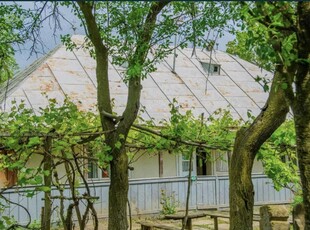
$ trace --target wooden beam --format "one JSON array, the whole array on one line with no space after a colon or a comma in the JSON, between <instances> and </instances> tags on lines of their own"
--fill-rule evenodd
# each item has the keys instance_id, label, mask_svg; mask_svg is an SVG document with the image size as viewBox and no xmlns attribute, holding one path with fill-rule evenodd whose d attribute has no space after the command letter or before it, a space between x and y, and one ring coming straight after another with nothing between
<instances>
[{"instance_id":1,"label":"wooden beam","mask_svg":"<svg viewBox=\"0 0 310 230\"><path fill-rule=\"evenodd\" d=\"M163 177L163 156L162 152L160 152L158 153L159 167L159 177Z\"/></svg>"}]
</instances>

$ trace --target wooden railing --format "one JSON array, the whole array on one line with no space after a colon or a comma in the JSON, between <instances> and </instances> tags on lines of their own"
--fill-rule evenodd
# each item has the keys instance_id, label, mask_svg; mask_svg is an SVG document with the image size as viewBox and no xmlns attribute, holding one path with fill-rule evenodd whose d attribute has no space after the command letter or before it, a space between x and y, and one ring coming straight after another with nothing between
<instances>
[{"instance_id":1,"label":"wooden railing","mask_svg":"<svg viewBox=\"0 0 310 230\"><path fill-rule=\"evenodd\" d=\"M156 213L161 210L161 190L164 190L167 195L174 194L180 209L185 209L187 185L187 178L183 177L175 177L171 178L130 179L129 197L132 215L143 214ZM190 206L191 209L204 209L212 207L220 207L229 205L229 185L228 176L205 176L196 178L192 183L191 189ZM27 222L28 218L27 213L21 206L25 207L30 214L33 220L40 220L41 208L43 205L43 194L42 192L32 197L25 197L26 191L36 189L33 187L27 187L25 188L11 189L4 192L5 197L21 205L22 206L9 205L1 215L5 215L14 216L19 222ZM283 189L279 192L274 189L271 180L264 175L252 175L255 192L255 204L270 203L289 203L293 198L292 193L287 189ZM99 216L107 216L108 206L108 200L109 180L103 180L99 181L89 181L89 185L93 196L100 197L95 205L97 211ZM53 201L53 217L57 219L58 213L59 200ZM78 189L80 194L83 194L85 188L79 187ZM58 191L53 190L52 195L59 195ZM69 190L66 190L64 195L69 196ZM2 204L5 201L0 201Z\"/></svg>"}]
</instances>

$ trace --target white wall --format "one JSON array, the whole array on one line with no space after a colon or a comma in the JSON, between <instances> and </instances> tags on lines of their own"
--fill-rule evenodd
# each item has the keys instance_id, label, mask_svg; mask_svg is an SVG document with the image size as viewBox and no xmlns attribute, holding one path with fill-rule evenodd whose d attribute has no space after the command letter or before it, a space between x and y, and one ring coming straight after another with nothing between
<instances>
[{"instance_id":1,"label":"white wall","mask_svg":"<svg viewBox=\"0 0 310 230\"><path fill-rule=\"evenodd\" d=\"M136 154L133 161L135 161L130 165L135 169L130 172L130 178L158 178L159 176L159 159L158 154L142 153L143 152ZM166 153L165 152L162 154L163 160L163 177L166 177L177 176L177 169L176 156L172 154ZM134 160L137 159L136 161Z\"/></svg>"}]
</instances>

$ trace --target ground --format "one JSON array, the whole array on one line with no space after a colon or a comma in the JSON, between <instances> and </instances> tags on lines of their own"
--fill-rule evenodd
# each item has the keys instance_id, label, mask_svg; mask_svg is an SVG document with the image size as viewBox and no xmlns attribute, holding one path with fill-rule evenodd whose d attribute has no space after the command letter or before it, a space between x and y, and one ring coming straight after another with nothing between
<instances>
[{"instance_id":1,"label":"ground","mask_svg":"<svg viewBox=\"0 0 310 230\"><path fill-rule=\"evenodd\" d=\"M133 217L132 222L132 230L140 230L141 228L139 221L146 221L159 222L163 224L169 225L176 226L181 228L181 221L179 220L166 220L162 218L159 216L154 216L150 217L145 216L141 217ZM195 230L199 230L214 229L214 220L208 217L202 217L204 218L194 219L193 222L193 229ZM220 217L219 222L219 229L222 230L228 230L229 228L229 221L226 219L221 219ZM107 219L100 219L100 225L99 229L102 230L107 230L108 228ZM258 222L254 222L253 227L254 225L254 230L258 230L259 228L259 224ZM92 226L88 226L87 230L93 230Z\"/></svg>"},{"instance_id":2,"label":"ground","mask_svg":"<svg viewBox=\"0 0 310 230\"><path fill-rule=\"evenodd\" d=\"M134 216L132 219L132 229L130 230L140 230L142 226L138 223L141 221L156 222L163 224L181 228L181 224L182 224L180 220L166 220L162 215L158 215L154 214L154 215L150 216L152 215L146 216L148 215ZM203 218L193 219L193 229L196 230L213 230L214 228L214 220L209 217L201 217ZM218 224L219 230L229 230L229 220L225 218L219 218L218 220L219 226ZM108 229L108 225L107 218L100 218L100 222L99 229L102 230L106 230ZM253 221L253 229L255 230L259 230L259 222L257 221ZM259 216L259 212L260 206L255 206L254 209L254 214ZM228 208L221 208L220 212L221 211L222 211L226 213L230 212ZM88 226L87 230L93 230L91 223ZM291 205L287 205L287 209L291 209ZM196 212L200 213L205 212L202 210ZM190 211L191 213L195 213L195 211ZM292 219L291 215L289 219ZM292 226L291 224L291 228L292 230Z\"/></svg>"}]
</instances>

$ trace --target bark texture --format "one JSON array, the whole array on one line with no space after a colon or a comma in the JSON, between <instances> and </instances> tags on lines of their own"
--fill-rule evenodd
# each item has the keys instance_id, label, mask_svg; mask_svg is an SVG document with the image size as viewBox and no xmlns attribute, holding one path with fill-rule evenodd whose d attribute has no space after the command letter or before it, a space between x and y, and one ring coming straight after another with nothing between
<instances>
[{"instance_id":1,"label":"bark texture","mask_svg":"<svg viewBox=\"0 0 310 230\"><path fill-rule=\"evenodd\" d=\"M229 170L229 177L230 185L229 189L230 205L230 230L252 230L254 197L254 192L251 175L254 159L260 147L270 136L284 121L289 110L289 106L284 93L280 86L282 80L284 75L288 74L286 70L283 66L277 66L270 91L269 97L264 107L259 115L249 127L240 129L237 134L231 159Z\"/></svg>"},{"instance_id":2,"label":"bark texture","mask_svg":"<svg viewBox=\"0 0 310 230\"><path fill-rule=\"evenodd\" d=\"M310 2L299 2L297 11L298 15L297 27L298 29L297 33L298 49L298 59L299 59L295 82L296 86L296 96L293 104L293 108L297 140L297 150L299 165L301 180L302 184L303 198L305 210L305 229L310 230L310 74L309 70L310 50Z\"/></svg>"},{"instance_id":3,"label":"bark texture","mask_svg":"<svg viewBox=\"0 0 310 230\"><path fill-rule=\"evenodd\" d=\"M124 148L113 158L113 161L111 161L110 168L111 177L110 178L111 182L109 190L109 229L120 229L117 227L122 226L122 229L127 229L128 227L127 216L127 212L126 207L127 209L128 193L128 158Z\"/></svg>"}]
</instances>

